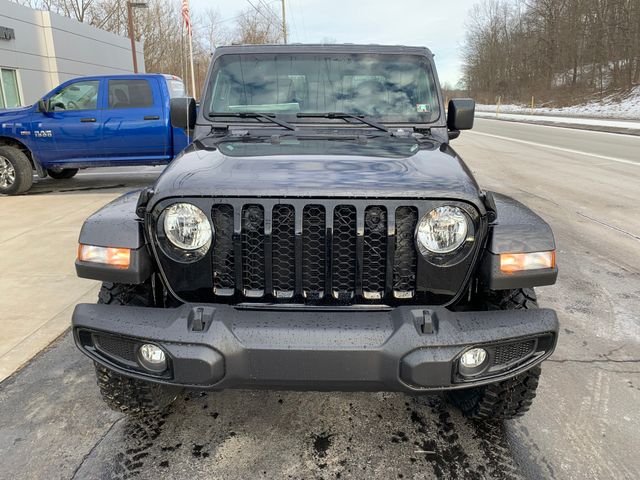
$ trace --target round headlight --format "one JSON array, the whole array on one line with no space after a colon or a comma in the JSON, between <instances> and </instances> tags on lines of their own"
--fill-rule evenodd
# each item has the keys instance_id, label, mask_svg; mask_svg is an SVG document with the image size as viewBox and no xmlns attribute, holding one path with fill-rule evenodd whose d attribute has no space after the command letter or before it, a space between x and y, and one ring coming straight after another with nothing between
<instances>
[{"instance_id":1,"label":"round headlight","mask_svg":"<svg viewBox=\"0 0 640 480\"><path fill-rule=\"evenodd\" d=\"M441 206L432 210L422 217L417 229L417 242L422 254L429 253L443 254L452 252L461 246L464 242L466 238L468 230L467 220L465 215L461 209L455 206Z\"/></svg>"},{"instance_id":2,"label":"round headlight","mask_svg":"<svg viewBox=\"0 0 640 480\"><path fill-rule=\"evenodd\" d=\"M166 209L164 217L164 232L167 238L174 246L187 251L204 250L208 250L212 239L212 227L207 217L204 212L194 205L187 203L178 203L172 205Z\"/></svg>"}]
</instances>

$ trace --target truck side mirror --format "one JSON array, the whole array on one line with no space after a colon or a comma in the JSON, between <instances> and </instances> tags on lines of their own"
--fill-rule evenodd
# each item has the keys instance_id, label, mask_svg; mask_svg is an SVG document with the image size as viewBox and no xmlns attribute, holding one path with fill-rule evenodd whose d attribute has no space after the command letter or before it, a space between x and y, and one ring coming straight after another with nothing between
<instances>
[{"instance_id":1,"label":"truck side mirror","mask_svg":"<svg viewBox=\"0 0 640 480\"><path fill-rule=\"evenodd\" d=\"M40 99L37 103L37 108L39 112L45 113L49 111L49 101L44 99Z\"/></svg>"},{"instance_id":2,"label":"truck side mirror","mask_svg":"<svg viewBox=\"0 0 640 480\"><path fill-rule=\"evenodd\" d=\"M192 130L195 126L196 122L196 103L194 98L188 97L180 97L178 98L174 98L170 100L170 116L172 127L188 130Z\"/></svg>"},{"instance_id":3,"label":"truck side mirror","mask_svg":"<svg viewBox=\"0 0 640 480\"><path fill-rule=\"evenodd\" d=\"M447 126L449 130L449 138L453 139L458 137L461 130L467 130L472 128L474 123L475 107L475 101L467 98L463 98L461 99L451 99L448 104Z\"/></svg>"}]
</instances>

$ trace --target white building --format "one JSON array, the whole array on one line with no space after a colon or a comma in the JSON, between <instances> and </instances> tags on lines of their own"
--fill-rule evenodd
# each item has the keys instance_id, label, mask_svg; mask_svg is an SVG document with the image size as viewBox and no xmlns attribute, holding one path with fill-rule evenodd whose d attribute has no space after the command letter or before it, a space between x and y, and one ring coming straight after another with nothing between
<instances>
[{"instance_id":1,"label":"white building","mask_svg":"<svg viewBox=\"0 0 640 480\"><path fill-rule=\"evenodd\" d=\"M92 75L133 73L133 64L130 39L122 37L56 14L24 7L6 0L0 0L0 109L32 104L59 84L74 77ZM138 70L144 73L144 64L142 43L136 43Z\"/></svg>"}]
</instances>

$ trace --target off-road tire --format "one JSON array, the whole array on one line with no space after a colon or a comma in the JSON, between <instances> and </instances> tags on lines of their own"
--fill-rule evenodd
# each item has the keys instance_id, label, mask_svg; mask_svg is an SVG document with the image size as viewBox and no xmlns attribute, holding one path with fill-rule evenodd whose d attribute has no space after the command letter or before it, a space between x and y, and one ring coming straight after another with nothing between
<instances>
[{"instance_id":1,"label":"off-road tire","mask_svg":"<svg viewBox=\"0 0 640 480\"><path fill-rule=\"evenodd\" d=\"M501 310L538 309L537 297L533 288L524 288L522 289L496 291L489 291L483 296L481 308L485 310Z\"/></svg>"},{"instance_id":2,"label":"off-road tire","mask_svg":"<svg viewBox=\"0 0 640 480\"><path fill-rule=\"evenodd\" d=\"M535 396L542 367L538 365L510 379L480 387L453 391L448 394L450 401L460 409L465 417L480 420L503 420L516 418L525 414L529 409ZM525 288L502 291L488 291L483 298L482 303L485 310L507 310L538 309L536 294L532 288Z\"/></svg>"},{"instance_id":3,"label":"off-road tire","mask_svg":"<svg viewBox=\"0 0 640 480\"><path fill-rule=\"evenodd\" d=\"M129 306L148 307L154 306L153 301L153 296L151 286L146 283L138 285L123 284L107 282L103 282L98 297L98 304L103 304Z\"/></svg>"},{"instance_id":4,"label":"off-road tire","mask_svg":"<svg viewBox=\"0 0 640 480\"><path fill-rule=\"evenodd\" d=\"M60 180L65 179L69 179L73 177L78 173L79 169L75 168L69 168L65 169L59 170L54 170L48 169L47 172L50 177L54 179Z\"/></svg>"},{"instance_id":5,"label":"off-road tire","mask_svg":"<svg viewBox=\"0 0 640 480\"><path fill-rule=\"evenodd\" d=\"M21 150L15 147L7 145L0 145L0 156L7 160L11 165L15 173L15 179L13 183L7 187L0 187L0 194L11 195L19 195L25 193L32 187L33 181L33 169L30 161L26 154Z\"/></svg>"},{"instance_id":6,"label":"off-road tire","mask_svg":"<svg viewBox=\"0 0 640 480\"><path fill-rule=\"evenodd\" d=\"M480 420L503 420L516 418L525 414L529 409L535 397L541 371L541 367L538 365L523 373L504 381L484 386L452 392L448 395L452 401L462 412L465 417Z\"/></svg>"},{"instance_id":7,"label":"off-road tire","mask_svg":"<svg viewBox=\"0 0 640 480\"><path fill-rule=\"evenodd\" d=\"M161 413L174 401L180 392L179 388L157 384L132 378L122 375L95 362L95 367L97 382L103 400L112 410L133 415L141 415Z\"/></svg>"},{"instance_id":8,"label":"off-road tire","mask_svg":"<svg viewBox=\"0 0 640 480\"><path fill-rule=\"evenodd\" d=\"M128 377L95 362L96 379L103 399L112 410L134 415L158 413L164 411L178 396L182 389ZM132 285L104 282L99 293L98 304L104 304L149 307L154 305L152 290L150 284Z\"/></svg>"}]
</instances>

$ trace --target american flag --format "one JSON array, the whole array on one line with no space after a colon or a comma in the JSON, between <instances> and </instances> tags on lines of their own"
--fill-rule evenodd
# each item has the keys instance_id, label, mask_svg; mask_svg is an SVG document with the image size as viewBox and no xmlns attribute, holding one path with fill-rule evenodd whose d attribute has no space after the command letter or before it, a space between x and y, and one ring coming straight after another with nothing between
<instances>
[{"instance_id":1,"label":"american flag","mask_svg":"<svg viewBox=\"0 0 640 480\"><path fill-rule=\"evenodd\" d=\"M189 0L182 0L182 10L181 8L183 18L187 33L191 36L191 26L189 8Z\"/></svg>"}]
</instances>

